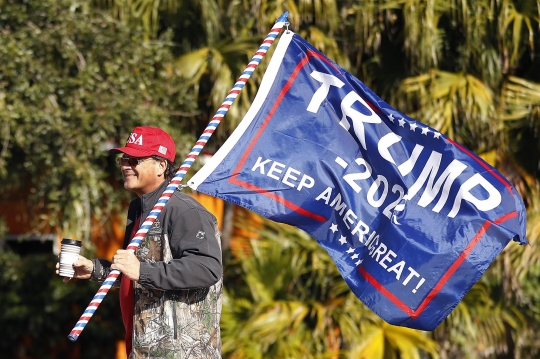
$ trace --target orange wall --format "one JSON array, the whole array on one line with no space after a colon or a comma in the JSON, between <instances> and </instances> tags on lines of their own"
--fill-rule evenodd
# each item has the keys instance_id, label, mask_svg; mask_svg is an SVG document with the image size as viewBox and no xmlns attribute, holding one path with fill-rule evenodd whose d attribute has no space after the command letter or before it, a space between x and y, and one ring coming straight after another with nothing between
<instances>
[{"instance_id":1,"label":"orange wall","mask_svg":"<svg viewBox=\"0 0 540 359\"><path fill-rule=\"evenodd\" d=\"M31 229L30 224L30 216L32 215L29 211L29 203L24 199L15 196L9 199L3 199L0 208L0 214L7 225L9 229L9 234L22 234L27 232Z\"/></svg>"}]
</instances>

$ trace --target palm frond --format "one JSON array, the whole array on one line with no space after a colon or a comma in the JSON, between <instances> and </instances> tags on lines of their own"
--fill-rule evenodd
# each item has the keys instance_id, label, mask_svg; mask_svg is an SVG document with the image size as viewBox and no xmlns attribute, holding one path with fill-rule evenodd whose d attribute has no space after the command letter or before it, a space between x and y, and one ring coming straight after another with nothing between
<instances>
[{"instance_id":1,"label":"palm frond","mask_svg":"<svg viewBox=\"0 0 540 359\"><path fill-rule=\"evenodd\" d=\"M411 104L418 107L411 112L411 116L423 122L474 149L490 149L494 143L478 142L478 139L493 138L494 134L501 130L501 126L497 124L495 110L495 100L492 91L479 79L469 74L463 73L452 73L433 69L429 73L403 80L400 89L400 97L403 107L412 109Z\"/></svg>"},{"instance_id":2,"label":"palm frond","mask_svg":"<svg viewBox=\"0 0 540 359\"><path fill-rule=\"evenodd\" d=\"M534 51L534 40L535 34L534 27L537 27L540 20L538 10L538 4L536 0L503 0L499 26L500 36L503 40L502 46L507 52L511 53L508 66L514 66L518 60L520 55L523 51L523 36L526 32L527 43L531 51Z\"/></svg>"},{"instance_id":3,"label":"palm frond","mask_svg":"<svg viewBox=\"0 0 540 359\"><path fill-rule=\"evenodd\" d=\"M415 68L422 72L437 66L441 59L441 50L443 34L439 27L439 23L442 15L451 9L451 2L446 1L428 0L386 0L381 7L383 9L394 9L403 11L405 21L404 30L404 44L411 61L411 67Z\"/></svg>"},{"instance_id":4,"label":"palm frond","mask_svg":"<svg viewBox=\"0 0 540 359\"><path fill-rule=\"evenodd\" d=\"M345 57L339 48L337 41L319 28L314 26L310 26L306 31L301 31L300 34L304 38L321 52L344 68L350 68L350 64L348 58Z\"/></svg>"},{"instance_id":5,"label":"palm frond","mask_svg":"<svg viewBox=\"0 0 540 359\"><path fill-rule=\"evenodd\" d=\"M536 121L540 121L540 84L529 81L528 80L513 76L509 76L507 80L503 85L501 96L502 113L502 120L511 121L526 119L530 119Z\"/></svg>"}]
</instances>

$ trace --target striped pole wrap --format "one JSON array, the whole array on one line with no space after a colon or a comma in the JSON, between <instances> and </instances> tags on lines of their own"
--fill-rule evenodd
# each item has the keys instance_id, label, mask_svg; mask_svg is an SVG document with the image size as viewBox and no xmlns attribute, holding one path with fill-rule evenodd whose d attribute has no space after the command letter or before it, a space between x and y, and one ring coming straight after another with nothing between
<instances>
[{"instance_id":1,"label":"striped pole wrap","mask_svg":"<svg viewBox=\"0 0 540 359\"><path fill-rule=\"evenodd\" d=\"M129 244L126 249L134 252L139 246L146 234L173 194L178 188L183 178L194 162L237 97L249 78L279 34L281 30L287 21L288 12L280 16L267 36L233 87L188 155L143 223ZM75 342L120 274L119 270L112 270L68 336L69 341Z\"/></svg>"}]
</instances>

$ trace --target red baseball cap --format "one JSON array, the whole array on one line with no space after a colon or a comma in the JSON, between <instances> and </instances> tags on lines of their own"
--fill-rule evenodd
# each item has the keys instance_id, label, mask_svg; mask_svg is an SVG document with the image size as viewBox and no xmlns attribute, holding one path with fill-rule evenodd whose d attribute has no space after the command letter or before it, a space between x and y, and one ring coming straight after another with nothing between
<instances>
[{"instance_id":1,"label":"red baseball cap","mask_svg":"<svg viewBox=\"0 0 540 359\"><path fill-rule=\"evenodd\" d=\"M144 157L156 155L167 159L174 163L176 152L176 147L172 137L164 131L158 128L145 126L137 126L131 133L128 138L124 147L110 149L108 153L124 153L130 156L137 157Z\"/></svg>"}]
</instances>

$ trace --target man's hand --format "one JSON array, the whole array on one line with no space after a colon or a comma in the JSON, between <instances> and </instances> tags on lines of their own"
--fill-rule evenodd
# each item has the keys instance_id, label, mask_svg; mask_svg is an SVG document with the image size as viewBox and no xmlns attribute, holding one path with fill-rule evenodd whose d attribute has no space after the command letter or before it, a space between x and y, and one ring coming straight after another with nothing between
<instances>
[{"instance_id":1,"label":"man's hand","mask_svg":"<svg viewBox=\"0 0 540 359\"><path fill-rule=\"evenodd\" d=\"M74 273L75 271L73 278L82 279L88 279L90 278L94 268L93 262L84 257L79 254L77 261L73 262ZM56 274L59 274L59 262L56 265ZM64 282L68 282L71 278L65 277L63 279Z\"/></svg>"},{"instance_id":2,"label":"man's hand","mask_svg":"<svg viewBox=\"0 0 540 359\"><path fill-rule=\"evenodd\" d=\"M140 263L138 259L132 251L124 250L117 250L116 254L113 257L113 262L111 266L112 269L116 269L120 271L132 280L138 281L140 274Z\"/></svg>"}]
</instances>

